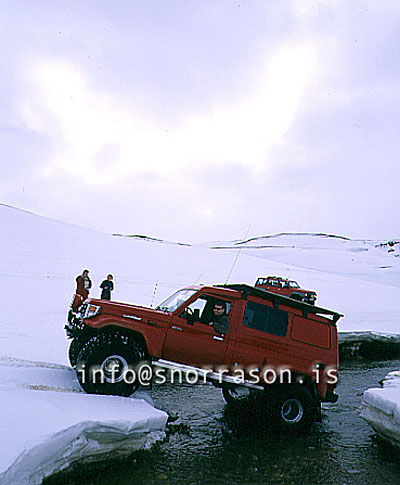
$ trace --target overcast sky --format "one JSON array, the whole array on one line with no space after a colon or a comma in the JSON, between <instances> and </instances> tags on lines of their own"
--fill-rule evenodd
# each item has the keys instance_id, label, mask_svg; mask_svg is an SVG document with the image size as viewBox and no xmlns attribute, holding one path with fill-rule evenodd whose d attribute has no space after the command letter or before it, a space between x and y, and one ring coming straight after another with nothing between
<instances>
[{"instance_id":1,"label":"overcast sky","mask_svg":"<svg viewBox=\"0 0 400 485\"><path fill-rule=\"evenodd\" d=\"M267 1L263 0L100 0L42 1L2 0L0 7L0 47L1 89L0 118L1 154L0 201L50 217L107 232L140 234L188 242L234 239L285 231L327 232L357 238L400 238L399 142L400 138L400 2L394 0Z\"/></svg>"}]
</instances>

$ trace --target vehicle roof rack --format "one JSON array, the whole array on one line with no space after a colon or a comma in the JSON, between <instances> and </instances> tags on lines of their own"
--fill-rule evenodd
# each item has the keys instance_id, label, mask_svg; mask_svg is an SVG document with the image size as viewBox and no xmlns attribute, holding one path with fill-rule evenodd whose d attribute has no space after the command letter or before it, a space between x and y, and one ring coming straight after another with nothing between
<instances>
[{"instance_id":1,"label":"vehicle roof rack","mask_svg":"<svg viewBox=\"0 0 400 485\"><path fill-rule=\"evenodd\" d=\"M309 313L324 316L330 319L335 324L344 315L332 310L327 309L296 300L292 298L274 293L264 289L244 284L225 284L223 285L214 285L217 286L240 291L245 299L249 294L270 301L273 303L274 308L278 308L281 304L300 309L302 311L304 318L307 318Z\"/></svg>"}]
</instances>

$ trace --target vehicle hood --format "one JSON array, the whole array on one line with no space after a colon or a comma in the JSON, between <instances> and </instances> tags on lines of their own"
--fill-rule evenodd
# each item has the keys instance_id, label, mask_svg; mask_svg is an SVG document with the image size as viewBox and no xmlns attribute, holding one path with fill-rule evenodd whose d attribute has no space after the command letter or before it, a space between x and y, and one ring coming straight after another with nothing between
<instances>
[{"instance_id":1,"label":"vehicle hood","mask_svg":"<svg viewBox=\"0 0 400 485\"><path fill-rule=\"evenodd\" d=\"M129 304L121 302L117 302L98 299L91 298L88 301L89 304L97 305L102 307L102 315L122 316L126 314L132 316L144 316L148 317L160 315L166 316L166 313L152 308Z\"/></svg>"}]
</instances>

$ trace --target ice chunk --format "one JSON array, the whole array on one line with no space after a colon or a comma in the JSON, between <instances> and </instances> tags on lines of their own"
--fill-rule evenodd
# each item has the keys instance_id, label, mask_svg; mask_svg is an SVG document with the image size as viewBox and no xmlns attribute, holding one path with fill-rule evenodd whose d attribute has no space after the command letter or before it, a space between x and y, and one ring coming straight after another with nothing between
<instances>
[{"instance_id":1,"label":"ice chunk","mask_svg":"<svg viewBox=\"0 0 400 485\"><path fill-rule=\"evenodd\" d=\"M387 374L382 381L383 388L372 388L365 391L363 397L362 406L360 416L368 422L378 435L395 445L400 447L400 371L394 371Z\"/></svg>"},{"instance_id":2,"label":"ice chunk","mask_svg":"<svg viewBox=\"0 0 400 485\"><path fill-rule=\"evenodd\" d=\"M110 454L117 456L130 453L138 449L147 447L155 440L165 437L163 430L167 420L167 413L154 408L142 399L116 397L112 396L90 395L74 392L61 392L3 388L0 392L0 412L3 417L1 437L0 472L0 484L40 484L43 478L66 468L75 463L100 459Z\"/></svg>"}]
</instances>

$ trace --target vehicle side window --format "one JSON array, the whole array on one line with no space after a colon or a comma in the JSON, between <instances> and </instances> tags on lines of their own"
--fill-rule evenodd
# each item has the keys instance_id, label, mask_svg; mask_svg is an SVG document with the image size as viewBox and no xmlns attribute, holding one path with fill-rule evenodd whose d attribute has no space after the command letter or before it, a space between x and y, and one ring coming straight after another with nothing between
<instances>
[{"instance_id":1,"label":"vehicle side window","mask_svg":"<svg viewBox=\"0 0 400 485\"><path fill-rule=\"evenodd\" d=\"M200 312L201 315L207 303L207 300L203 298L198 298L187 307L190 308L192 310L198 309Z\"/></svg>"},{"instance_id":2,"label":"vehicle side window","mask_svg":"<svg viewBox=\"0 0 400 485\"><path fill-rule=\"evenodd\" d=\"M200 322L205 322L207 323L212 320L212 316L213 314L212 309L217 298L206 295L198 298L187 307L193 311L197 309L199 310L200 318ZM224 302L226 310L226 315L229 316L231 306L231 302L225 301Z\"/></svg>"},{"instance_id":3,"label":"vehicle side window","mask_svg":"<svg viewBox=\"0 0 400 485\"><path fill-rule=\"evenodd\" d=\"M269 280L268 285L269 283L269 286L277 287L278 285L278 281L276 280Z\"/></svg>"},{"instance_id":4,"label":"vehicle side window","mask_svg":"<svg viewBox=\"0 0 400 485\"><path fill-rule=\"evenodd\" d=\"M201 312L200 321L207 322L212 321L214 304L217 300L222 301L214 297L208 297L208 300L206 305L202 313ZM224 300L224 302L226 310L225 314L229 317L230 310L231 306L230 302Z\"/></svg>"},{"instance_id":5,"label":"vehicle side window","mask_svg":"<svg viewBox=\"0 0 400 485\"><path fill-rule=\"evenodd\" d=\"M276 309L255 302L247 301L246 307L243 320L244 326L278 336L286 336L287 332L289 318L288 313L282 310Z\"/></svg>"}]
</instances>

